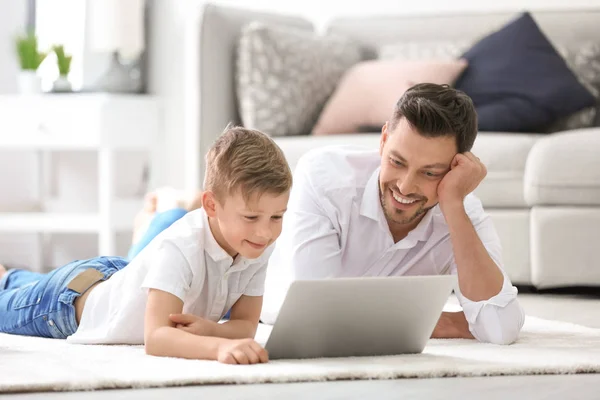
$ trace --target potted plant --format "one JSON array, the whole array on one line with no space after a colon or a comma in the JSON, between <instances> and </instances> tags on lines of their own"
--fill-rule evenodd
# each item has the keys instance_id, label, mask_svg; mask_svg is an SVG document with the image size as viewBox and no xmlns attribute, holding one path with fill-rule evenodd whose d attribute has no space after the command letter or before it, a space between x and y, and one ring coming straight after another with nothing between
<instances>
[{"instance_id":1,"label":"potted plant","mask_svg":"<svg viewBox=\"0 0 600 400\"><path fill-rule=\"evenodd\" d=\"M65 53L63 45L57 45L53 46L53 50L56 56L59 73L59 77L55 81L53 84L53 92L70 92L72 89L71 84L68 79L68 75L70 71L72 56Z\"/></svg>"},{"instance_id":2,"label":"potted plant","mask_svg":"<svg viewBox=\"0 0 600 400\"><path fill-rule=\"evenodd\" d=\"M41 63L45 59L46 55L38 50L38 40L36 35L31 31L26 34L17 36L16 41L16 49L21 69L18 79L19 88L21 93L37 93L41 92L41 79L37 76L36 72Z\"/></svg>"}]
</instances>

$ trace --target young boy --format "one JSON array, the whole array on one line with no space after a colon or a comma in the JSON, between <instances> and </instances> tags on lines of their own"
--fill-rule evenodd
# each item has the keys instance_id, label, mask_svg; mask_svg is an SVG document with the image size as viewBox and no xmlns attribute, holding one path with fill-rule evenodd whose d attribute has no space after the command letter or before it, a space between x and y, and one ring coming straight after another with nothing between
<instances>
[{"instance_id":1,"label":"young boy","mask_svg":"<svg viewBox=\"0 0 600 400\"><path fill-rule=\"evenodd\" d=\"M269 361L266 352L253 338L259 321L267 262L282 228L282 218L287 206L292 180L290 169L281 150L268 136L256 131L236 127L226 129L207 154L206 163L205 191L202 195L202 208L189 212L160 234L131 261L117 257L101 257L84 261L76 261L43 275L21 270L10 270L0 278L0 332L54 338L66 338L68 342L84 344L144 344L146 353L151 355L214 360L234 364L251 364ZM217 323L230 308L230 320L221 324Z\"/></svg>"}]
</instances>

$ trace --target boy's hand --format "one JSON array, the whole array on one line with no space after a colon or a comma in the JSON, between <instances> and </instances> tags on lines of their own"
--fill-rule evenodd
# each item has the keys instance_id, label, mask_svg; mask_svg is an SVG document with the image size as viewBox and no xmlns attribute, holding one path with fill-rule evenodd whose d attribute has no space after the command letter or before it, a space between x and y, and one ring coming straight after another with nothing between
<instances>
[{"instance_id":1,"label":"boy's hand","mask_svg":"<svg viewBox=\"0 0 600 400\"><path fill-rule=\"evenodd\" d=\"M251 364L264 363L268 362L268 353L262 346L252 339L240 339L238 340L229 340L219 345L218 350L217 360L222 363L231 364Z\"/></svg>"},{"instance_id":2,"label":"boy's hand","mask_svg":"<svg viewBox=\"0 0 600 400\"><path fill-rule=\"evenodd\" d=\"M171 321L175 323L177 328L192 334L200 336L215 336L214 332L217 325L218 324L214 322L191 314L171 314L169 317Z\"/></svg>"}]
</instances>

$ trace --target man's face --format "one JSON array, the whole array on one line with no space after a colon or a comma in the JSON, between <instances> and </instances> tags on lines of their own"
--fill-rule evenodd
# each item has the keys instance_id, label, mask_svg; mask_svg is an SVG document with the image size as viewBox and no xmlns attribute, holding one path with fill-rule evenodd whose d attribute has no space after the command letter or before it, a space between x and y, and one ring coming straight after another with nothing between
<instances>
[{"instance_id":1,"label":"man's face","mask_svg":"<svg viewBox=\"0 0 600 400\"><path fill-rule=\"evenodd\" d=\"M379 182L381 202L390 230L398 225L417 224L429 209L435 206L438 202L437 188L441 180L450 169L450 165L457 152L455 136L447 136L431 138L424 137L411 127L404 117L398 123L393 132L389 132L387 122L383 128L380 143L381 167Z\"/></svg>"}]
</instances>

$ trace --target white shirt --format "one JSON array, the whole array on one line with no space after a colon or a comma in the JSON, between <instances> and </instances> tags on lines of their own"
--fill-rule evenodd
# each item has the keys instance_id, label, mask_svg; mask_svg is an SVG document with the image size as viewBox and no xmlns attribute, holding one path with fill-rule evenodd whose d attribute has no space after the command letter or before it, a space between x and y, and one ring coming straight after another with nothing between
<instances>
[{"instance_id":1,"label":"white shirt","mask_svg":"<svg viewBox=\"0 0 600 400\"><path fill-rule=\"evenodd\" d=\"M291 282L296 279L313 279L341 277L420 275L458 274L447 224L438 205L431 209L405 238L394 244L380 201L378 184L380 160L379 152L351 146L323 148L309 152L298 163L294 176L294 184L283 226L283 231L269 264L262 317L263 322L273 323ZM472 334L480 340L497 343L509 343L515 340L524 321L524 314L516 299L517 291L504 272L504 282L501 292L488 300L475 302L463 297L457 285L455 292L469 323ZM502 270L502 251L500 241L490 217L485 213L479 200L472 194L467 196L464 203L466 211L491 258Z\"/></svg>"},{"instance_id":2,"label":"white shirt","mask_svg":"<svg viewBox=\"0 0 600 400\"><path fill-rule=\"evenodd\" d=\"M148 289L153 288L173 294L183 301L183 312L192 314L217 322L242 295L253 296L263 295L267 261L273 250L273 244L257 259L248 259L238 256L235 260L220 247L212 235L205 211L200 209L187 214L159 235L128 265L92 290L86 302L80 324L75 334L67 338L67 342L89 344L144 344L144 319Z\"/></svg>"}]
</instances>

